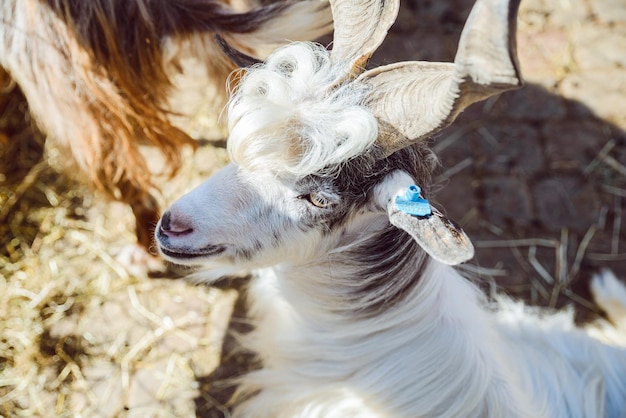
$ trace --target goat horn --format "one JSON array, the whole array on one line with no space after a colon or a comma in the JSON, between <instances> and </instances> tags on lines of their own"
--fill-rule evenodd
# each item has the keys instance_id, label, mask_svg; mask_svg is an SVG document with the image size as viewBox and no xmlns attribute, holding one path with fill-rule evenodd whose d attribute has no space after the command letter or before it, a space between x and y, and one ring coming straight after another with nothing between
<instances>
[{"instance_id":1,"label":"goat horn","mask_svg":"<svg viewBox=\"0 0 626 418\"><path fill-rule=\"evenodd\" d=\"M348 0L330 0L334 22L334 37L331 57L333 62L345 66L346 77L354 77L364 71L366 63L385 38L389 29L396 19L399 9L399 0L364 0L360 1Z\"/></svg>"},{"instance_id":2,"label":"goat horn","mask_svg":"<svg viewBox=\"0 0 626 418\"><path fill-rule=\"evenodd\" d=\"M263 63L264 62L256 58L250 56L234 48L226 42L226 40L219 35L215 33L214 38L217 44L225 55L236 65L241 68L246 68L251 66L257 64Z\"/></svg>"},{"instance_id":3,"label":"goat horn","mask_svg":"<svg viewBox=\"0 0 626 418\"><path fill-rule=\"evenodd\" d=\"M372 69L362 74L357 80L371 87L366 103L379 120L380 126L377 151L382 159L398 150L431 136L452 123L458 114L471 104L508 90L521 88L522 82L517 60L515 36L517 12L521 0L478 0L472 10L462 33L454 63L403 62Z\"/></svg>"}]
</instances>

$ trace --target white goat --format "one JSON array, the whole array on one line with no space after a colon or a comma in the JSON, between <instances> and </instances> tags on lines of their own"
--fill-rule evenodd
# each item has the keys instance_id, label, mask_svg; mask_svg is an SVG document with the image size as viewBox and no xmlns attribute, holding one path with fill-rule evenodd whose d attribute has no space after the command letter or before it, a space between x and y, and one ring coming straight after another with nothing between
<instances>
[{"instance_id":1,"label":"white goat","mask_svg":"<svg viewBox=\"0 0 626 418\"><path fill-rule=\"evenodd\" d=\"M426 212L406 213L404 207L426 202L403 194L414 183L427 187L435 159L423 140L447 125L469 104L521 84L516 63L514 39L518 0L478 0L465 27L454 64L403 62L363 72L361 66L377 47L397 14L398 3L390 0L335 1L332 5L336 24L333 52L312 44L297 43L276 51L265 64L249 70L230 103L229 121L231 132L228 145L233 163L172 205L157 225L156 239L161 255L175 263L211 267L217 275L244 268L255 271L249 294L250 313L256 327L245 342L257 354L263 368L241 377L241 400L233 414L242 417L410 417L621 417L626 413L626 349L599 341L573 323L571 312L547 313L502 298L494 305L452 266L473 257L473 248L461 229L426 204ZM594 292L612 321L626 323L626 288L608 272L594 279ZM597 329L624 341L623 331L607 322Z\"/></svg>"},{"instance_id":2,"label":"white goat","mask_svg":"<svg viewBox=\"0 0 626 418\"><path fill-rule=\"evenodd\" d=\"M284 1L238 13L231 3L255 5L257 0L6 0L0 3L0 81L5 70L26 96L31 114L46 135L64 150L81 173L80 180L131 206L136 217L138 242L147 249L151 246L154 226L159 214L150 168L140 151L140 144L151 144L161 151L173 173L180 165L183 145L194 143L189 136L200 137L207 133L191 123L201 110L205 119L216 121L227 100L226 82L229 75L236 67L222 52L214 40L215 33L248 53L264 57L278 46L293 40L311 40L329 32L332 28L330 10L324 1Z\"/></svg>"}]
</instances>

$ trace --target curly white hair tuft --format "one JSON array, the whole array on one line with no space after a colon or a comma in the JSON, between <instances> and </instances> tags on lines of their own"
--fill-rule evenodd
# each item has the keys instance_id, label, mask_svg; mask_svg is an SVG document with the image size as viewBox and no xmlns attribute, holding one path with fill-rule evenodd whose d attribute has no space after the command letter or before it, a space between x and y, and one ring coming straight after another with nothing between
<instances>
[{"instance_id":1,"label":"curly white hair tuft","mask_svg":"<svg viewBox=\"0 0 626 418\"><path fill-rule=\"evenodd\" d=\"M329 51L319 44L300 42L281 48L269 57L265 64L250 69L243 78L238 90L233 96L229 105L229 132L228 151L233 161L249 170L268 170L280 176L303 177L310 174L332 174L333 169L349 159L361 154L373 145L378 135L378 121L362 104L365 88L355 83L348 83L332 88L333 83L343 75L343 66L331 64Z\"/></svg>"}]
</instances>

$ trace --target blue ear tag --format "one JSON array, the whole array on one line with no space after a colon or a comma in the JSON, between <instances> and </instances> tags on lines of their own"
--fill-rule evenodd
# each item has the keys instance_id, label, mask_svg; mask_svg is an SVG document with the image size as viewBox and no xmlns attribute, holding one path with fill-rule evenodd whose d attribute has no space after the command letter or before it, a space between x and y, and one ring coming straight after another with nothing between
<instances>
[{"instance_id":1,"label":"blue ear tag","mask_svg":"<svg viewBox=\"0 0 626 418\"><path fill-rule=\"evenodd\" d=\"M396 196L395 202L399 210L413 216L422 217L426 217L432 214L430 203L425 199L420 197L421 189L418 185L412 185L408 187L404 196Z\"/></svg>"}]
</instances>

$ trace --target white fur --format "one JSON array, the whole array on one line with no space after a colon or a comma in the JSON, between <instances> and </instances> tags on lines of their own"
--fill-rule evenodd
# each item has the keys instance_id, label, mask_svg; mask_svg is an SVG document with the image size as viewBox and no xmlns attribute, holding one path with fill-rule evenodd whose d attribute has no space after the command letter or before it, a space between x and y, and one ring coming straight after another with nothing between
<instances>
[{"instance_id":1,"label":"white fur","mask_svg":"<svg viewBox=\"0 0 626 418\"><path fill-rule=\"evenodd\" d=\"M615 345L626 346L626 288L611 270L604 270L593 278L591 285L591 291L594 298L600 307L605 311L608 321L597 322L594 327L590 328L589 332L598 338Z\"/></svg>"},{"instance_id":2,"label":"white fur","mask_svg":"<svg viewBox=\"0 0 626 418\"><path fill-rule=\"evenodd\" d=\"M299 268L265 271L252 283L250 300L257 327L249 343L263 361L264 369L245 377L243 383L248 391L261 390L261 394L239 408L237 417L516 417L618 417L626 407L626 354L624 350L601 344L576 327L570 314L544 315L507 300L500 301L495 312L491 311L480 292L450 267L434 263L417 288L404 303L376 317L361 320L322 315L310 307L311 300L319 300L332 281L332 277L318 277L323 269ZM321 296L311 292L315 288L311 281L323 291Z\"/></svg>"}]
</instances>

